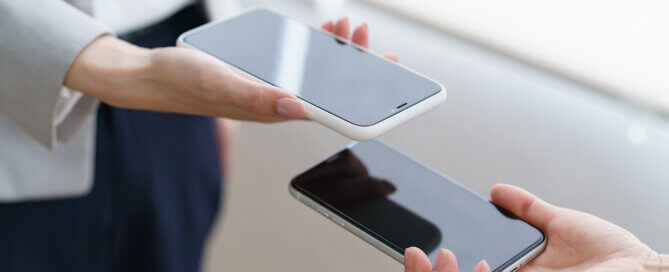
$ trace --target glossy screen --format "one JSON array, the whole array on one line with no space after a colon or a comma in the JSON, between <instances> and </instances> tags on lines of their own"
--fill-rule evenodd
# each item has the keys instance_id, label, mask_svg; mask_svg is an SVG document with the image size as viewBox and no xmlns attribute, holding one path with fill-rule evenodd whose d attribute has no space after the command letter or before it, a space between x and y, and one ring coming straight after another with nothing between
<instances>
[{"instance_id":1,"label":"glossy screen","mask_svg":"<svg viewBox=\"0 0 669 272\"><path fill-rule=\"evenodd\" d=\"M441 88L438 84L387 61L357 48L351 44L340 42L332 36L310 27L300 22L263 9L256 9L219 23L185 37L187 43L271 84L293 93L304 100L349 122L359 126L367 126L375 124L439 92Z\"/></svg>"},{"instance_id":2,"label":"glossy screen","mask_svg":"<svg viewBox=\"0 0 669 272\"><path fill-rule=\"evenodd\" d=\"M447 248L453 251L458 258L460 271L471 271L479 261L485 259L493 270L505 268L511 260L515 260L536 247L543 241L543 234L532 226L518 219L509 216L488 201L441 175L431 170L378 141L360 142L336 155L295 178L292 183L295 189L330 209L401 253L409 246L419 246L434 261L439 249Z\"/></svg>"}]
</instances>

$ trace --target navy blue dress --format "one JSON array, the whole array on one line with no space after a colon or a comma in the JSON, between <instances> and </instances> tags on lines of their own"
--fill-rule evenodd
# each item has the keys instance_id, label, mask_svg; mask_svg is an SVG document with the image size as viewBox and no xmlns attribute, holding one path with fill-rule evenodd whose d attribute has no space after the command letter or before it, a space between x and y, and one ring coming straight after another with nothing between
<instances>
[{"instance_id":1,"label":"navy blue dress","mask_svg":"<svg viewBox=\"0 0 669 272\"><path fill-rule=\"evenodd\" d=\"M204 244L219 207L222 180L214 119L206 117L121 109L101 104L97 116L97 136L94 185L91 193L82 197L58 200L39 201L0 205L0 272L23 271L198 271ZM189 7L161 23L124 37L129 41L144 47L171 46L181 32L206 22L200 9Z\"/></svg>"}]
</instances>

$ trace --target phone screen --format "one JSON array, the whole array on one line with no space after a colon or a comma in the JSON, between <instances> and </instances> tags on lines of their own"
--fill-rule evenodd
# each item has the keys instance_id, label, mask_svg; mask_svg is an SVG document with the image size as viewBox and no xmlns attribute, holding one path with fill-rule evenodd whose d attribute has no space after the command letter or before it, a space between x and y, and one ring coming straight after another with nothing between
<instances>
[{"instance_id":1,"label":"phone screen","mask_svg":"<svg viewBox=\"0 0 669 272\"><path fill-rule=\"evenodd\" d=\"M368 126L373 125L439 92L442 88L436 83L396 65L298 21L264 9L257 9L226 20L194 33L184 38L186 43L212 55L235 67L259 78L268 83L293 93L305 101L355 125Z\"/></svg>"},{"instance_id":2,"label":"phone screen","mask_svg":"<svg viewBox=\"0 0 669 272\"><path fill-rule=\"evenodd\" d=\"M393 249L402 254L407 247L418 246L434 261L440 248L450 249L457 257L461 271L471 271L479 261L485 259L493 270L505 268L544 242L544 235L536 228L512 215L458 184L378 141L359 142L296 177L291 184L299 192L324 206Z\"/></svg>"}]
</instances>

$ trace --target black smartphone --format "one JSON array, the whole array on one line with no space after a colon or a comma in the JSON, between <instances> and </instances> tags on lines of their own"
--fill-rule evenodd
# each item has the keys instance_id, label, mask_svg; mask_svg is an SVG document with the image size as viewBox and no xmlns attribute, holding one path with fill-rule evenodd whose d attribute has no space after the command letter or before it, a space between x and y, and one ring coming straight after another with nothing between
<instances>
[{"instance_id":1,"label":"black smartphone","mask_svg":"<svg viewBox=\"0 0 669 272\"><path fill-rule=\"evenodd\" d=\"M380 141L355 143L295 177L290 184L290 192L296 198L395 259L402 262L404 250L412 245L420 248L434 261L440 248L449 248L457 257L461 271L471 271L478 262L485 259L494 271L514 271L537 256L545 247L546 239L541 231L445 176L421 164Z\"/></svg>"}]
</instances>

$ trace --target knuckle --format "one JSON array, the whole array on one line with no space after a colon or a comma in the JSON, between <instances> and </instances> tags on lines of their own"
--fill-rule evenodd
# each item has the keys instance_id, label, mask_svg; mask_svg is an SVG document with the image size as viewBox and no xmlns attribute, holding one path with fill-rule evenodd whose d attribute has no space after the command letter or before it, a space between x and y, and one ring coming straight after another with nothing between
<instances>
[{"instance_id":1,"label":"knuckle","mask_svg":"<svg viewBox=\"0 0 669 272\"><path fill-rule=\"evenodd\" d=\"M246 101L246 109L255 114L263 114L268 112L267 107L269 106L266 101L265 96L265 91L261 88L256 88L249 90L248 95Z\"/></svg>"},{"instance_id":2,"label":"knuckle","mask_svg":"<svg viewBox=\"0 0 669 272\"><path fill-rule=\"evenodd\" d=\"M536 199L529 199L531 200L524 201L521 203L521 207L520 211L521 215L525 216L526 215L530 213L532 209L536 202Z\"/></svg>"}]
</instances>

